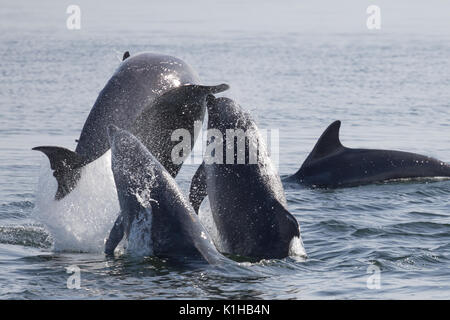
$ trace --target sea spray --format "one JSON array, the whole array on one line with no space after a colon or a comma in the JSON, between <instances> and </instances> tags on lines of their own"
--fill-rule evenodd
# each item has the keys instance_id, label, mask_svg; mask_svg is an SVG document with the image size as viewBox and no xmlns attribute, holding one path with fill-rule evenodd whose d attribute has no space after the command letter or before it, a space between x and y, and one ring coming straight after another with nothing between
<instances>
[{"instance_id":1,"label":"sea spray","mask_svg":"<svg viewBox=\"0 0 450 320\"><path fill-rule=\"evenodd\" d=\"M299 262L304 262L307 258L307 254L305 249L303 243L301 236L297 237L293 237L290 243L289 250L289 256L295 260Z\"/></svg>"},{"instance_id":2,"label":"sea spray","mask_svg":"<svg viewBox=\"0 0 450 320\"><path fill-rule=\"evenodd\" d=\"M217 249L221 252L227 252L226 244L218 232L217 227L214 221L210 207L209 198L207 195L204 200L199 209L199 213L198 214L200 221L207 231L211 237Z\"/></svg>"},{"instance_id":3,"label":"sea spray","mask_svg":"<svg viewBox=\"0 0 450 320\"><path fill-rule=\"evenodd\" d=\"M83 167L81 177L75 189L62 199L58 201L53 200L58 184L53 176L47 158L41 165L34 216L37 220L43 224L53 237L53 250L58 251L95 252L104 252L104 242L118 215L120 208L111 167L111 152L109 151L95 161Z\"/></svg>"}]
</instances>

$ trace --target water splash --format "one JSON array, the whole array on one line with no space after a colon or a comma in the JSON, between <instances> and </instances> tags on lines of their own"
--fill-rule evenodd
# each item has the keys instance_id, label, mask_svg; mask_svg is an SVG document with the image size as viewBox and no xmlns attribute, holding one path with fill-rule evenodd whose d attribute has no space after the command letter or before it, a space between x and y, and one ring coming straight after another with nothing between
<instances>
[{"instance_id":1,"label":"water splash","mask_svg":"<svg viewBox=\"0 0 450 320\"><path fill-rule=\"evenodd\" d=\"M152 228L152 212L151 208L143 208L143 210L137 213L136 217L133 221L131 225L128 240L125 246L126 252L134 256L153 256Z\"/></svg>"},{"instance_id":2,"label":"water splash","mask_svg":"<svg viewBox=\"0 0 450 320\"><path fill-rule=\"evenodd\" d=\"M222 239L214 221L210 207L209 198L210 197L206 196L199 209L198 215L200 221L212 239L214 244L218 250L218 251L223 252L227 252L226 244L224 240Z\"/></svg>"},{"instance_id":3,"label":"water splash","mask_svg":"<svg viewBox=\"0 0 450 320\"><path fill-rule=\"evenodd\" d=\"M118 215L120 209L111 167L111 152L109 151L100 158L84 167L81 173L81 177L75 189L64 198L58 201L53 200L57 187L56 180L53 176L47 159L41 165L36 202L34 213L35 218L45 226L54 239L53 248L56 251L93 252L103 252L104 242Z\"/></svg>"},{"instance_id":4,"label":"water splash","mask_svg":"<svg viewBox=\"0 0 450 320\"><path fill-rule=\"evenodd\" d=\"M305 261L307 257L306 250L305 250L301 236L297 237L293 237L290 243L289 248L289 256L295 260L300 262L304 262Z\"/></svg>"}]
</instances>

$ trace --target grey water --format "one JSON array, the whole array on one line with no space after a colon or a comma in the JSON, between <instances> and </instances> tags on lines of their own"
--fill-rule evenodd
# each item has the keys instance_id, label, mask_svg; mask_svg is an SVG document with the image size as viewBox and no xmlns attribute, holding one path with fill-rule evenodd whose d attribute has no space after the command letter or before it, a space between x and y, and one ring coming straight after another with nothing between
<instances>
[{"instance_id":1,"label":"grey water","mask_svg":"<svg viewBox=\"0 0 450 320\"><path fill-rule=\"evenodd\" d=\"M30 149L38 145L58 145L73 149L84 122L98 94L118 65L123 52L151 51L177 56L192 65L206 84L229 83L232 90L223 94L236 100L251 113L261 128L279 131L279 171L282 176L295 173L324 129L334 120L342 120L341 139L345 146L402 150L426 154L450 163L450 5L443 1L274 1L94 1L0 1L0 299L212 299L450 299L450 181L437 179L392 182L335 190L318 190L285 185L289 209L299 221L307 258L305 262L290 258L231 267L213 267L196 262L181 267L155 257L137 261L125 256L108 259L91 245L93 235L73 232L76 226L61 225L58 235L50 230L36 201L48 191L38 181L43 178L53 179L46 169L46 158ZM77 4L81 9L81 30L70 30L66 28L67 6ZM377 4L381 10L381 30L369 30L366 25L368 5ZM192 164L184 167L176 181L186 190L196 166ZM80 271L80 289L68 289L69 266L77 266ZM82 216L89 226L97 227L95 216L116 213L95 211ZM45 212L57 222L74 212L58 208L57 212ZM72 233L77 236L69 239L60 236ZM95 197L84 202L97 202Z\"/></svg>"}]
</instances>

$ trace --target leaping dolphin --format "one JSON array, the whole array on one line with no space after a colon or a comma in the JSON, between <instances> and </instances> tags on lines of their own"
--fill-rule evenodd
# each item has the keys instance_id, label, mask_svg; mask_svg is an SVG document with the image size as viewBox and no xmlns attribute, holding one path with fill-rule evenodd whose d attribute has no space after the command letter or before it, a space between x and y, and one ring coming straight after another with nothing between
<instances>
[{"instance_id":1,"label":"leaping dolphin","mask_svg":"<svg viewBox=\"0 0 450 320\"><path fill-rule=\"evenodd\" d=\"M127 240L127 250L132 254L145 255L152 255L160 257L202 257L211 264L217 264L231 261L220 254L215 247L209 235L200 222L198 217L189 202L180 191L176 182L168 172L137 138L130 133L111 124L108 128L108 133L111 146L111 164L121 209L120 217L114 226L106 243L105 254L112 254L115 248L124 236Z\"/></svg>"},{"instance_id":2,"label":"leaping dolphin","mask_svg":"<svg viewBox=\"0 0 450 320\"><path fill-rule=\"evenodd\" d=\"M199 79L196 73L189 65L177 58L165 55L149 53L143 53L131 56L126 52L123 57L124 60L99 95L83 127L75 152L62 147L44 146L32 148L46 154L50 161L51 168L58 183L58 187L55 197L56 201L62 199L75 188L80 177L82 167L100 157L109 149L109 145L106 130L108 124L113 124L125 129L131 130L141 138L162 164L167 167L172 175L176 176L181 164L172 164L170 152L173 144L170 140L170 132L181 127L190 131L194 143L197 133L193 130L195 121L203 121L205 110L205 98L207 94L220 92L227 89L228 85L210 86L204 86L198 85Z\"/></svg>"},{"instance_id":3,"label":"leaping dolphin","mask_svg":"<svg viewBox=\"0 0 450 320\"><path fill-rule=\"evenodd\" d=\"M284 179L284 181L301 183L311 187L328 188L350 187L395 179L430 177L450 177L450 165L442 161L423 155L400 151L368 149L354 149L343 146L339 140L340 121L335 121L326 129L301 167L295 174Z\"/></svg>"},{"instance_id":4,"label":"leaping dolphin","mask_svg":"<svg viewBox=\"0 0 450 320\"><path fill-rule=\"evenodd\" d=\"M287 203L279 175L268 155L266 148L255 123L248 113L244 112L233 100L226 98L215 98L211 95L207 98L208 121L208 133L216 132L217 136L213 135L208 137L208 144L223 142L223 149L221 144L207 150L203 164L199 167L192 180L189 197L194 208L197 212L203 200L208 194L212 216L223 243L225 253L252 259L260 259L283 258L289 256L292 240L301 242L299 226L297 220L287 209ZM234 142L235 136L228 136L228 132L245 134L245 148L235 148Z\"/></svg>"}]
</instances>

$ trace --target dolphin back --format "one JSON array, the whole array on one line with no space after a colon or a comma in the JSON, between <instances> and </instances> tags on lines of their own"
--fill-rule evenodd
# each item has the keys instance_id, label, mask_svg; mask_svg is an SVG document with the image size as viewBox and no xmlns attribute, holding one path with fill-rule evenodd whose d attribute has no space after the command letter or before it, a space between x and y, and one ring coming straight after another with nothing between
<instances>
[{"instance_id":1,"label":"dolphin back","mask_svg":"<svg viewBox=\"0 0 450 320\"><path fill-rule=\"evenodd\" d=\"M347 148L342 145L339 138L340 121L335 121L326 129L300 168L295 174L284 179L287 182L295 182L314 187L327 188L349 187L397 179L431 178L438 177L450 177L450 166L444 162L424 155L408 152L392 150L362 149Z\"/></svg>"}]
</instances>

